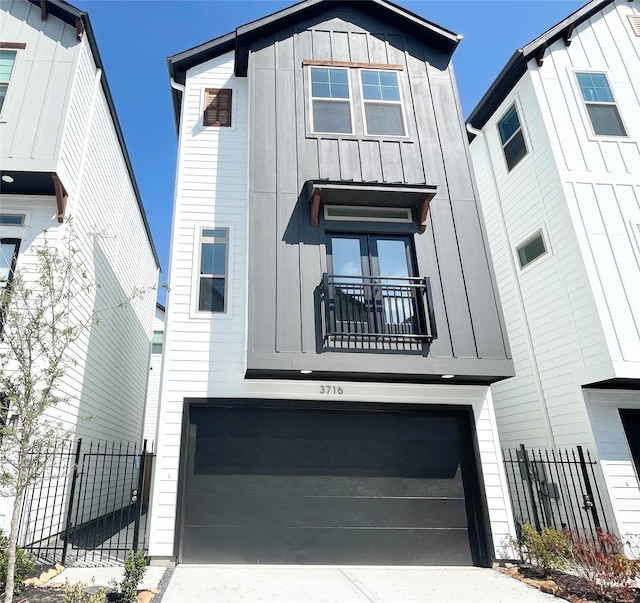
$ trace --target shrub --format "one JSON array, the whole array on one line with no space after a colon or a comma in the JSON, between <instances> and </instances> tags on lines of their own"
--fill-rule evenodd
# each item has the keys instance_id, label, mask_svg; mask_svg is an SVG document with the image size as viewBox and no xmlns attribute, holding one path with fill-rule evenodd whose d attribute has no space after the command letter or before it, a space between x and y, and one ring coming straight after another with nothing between
<instances>
[{"instance_id":1,"label":"shrub","mask_svg":"<svg viewBox=\"0 0 640 603\"><path fill-rule=\"evenodd\" d=\"M16 548L15 576L14 587L14 594L19 593L23 586L24 580L30 576L34 570L35 566L35 558L32 554L27 552L20 548ZM8 554L8 539L0 530L0 592L4 592L7 574Z\"/></svg>"},{"instance_id":2,"label":"shrub","mask_svg":"<svg viewBox=\"0 0 640 603\"><path fill-rule=\"evenodd\" d=\"M595 535L571 535L571 557L569 568L572 572L586 580L590 586L601 598L611 601L627 600L635 591L635 578L640 575L640 562L628 559L623 553L625 542L617 536L598 528Z\"/></svg>"},{"instance_id":3,"label":"shrub","mask_svg":"<svg viewBox=\"0 0 640 603\"><path fill-rule=\"evenodd\" d=\"M540 533L531 525L527 523L520 528L520 538L513 543L520 553L523 559L530 563L539 567L547 574L553 571L563 569L567 564L567 560L571 556L570 547L571 540L570 533L566 531L560 531L550 528L544 528Z\"/></svg>"},{"instance_id":4,"label":"shrub","mask_svg":"<svg viewBox=\"0 0 640 603\"><path fill-rule=\"evenodd\" d=\"M105 599L105 590L101 588L96 593L90 594L83 593L87 585L83 583L69 583L67 579L64 586L64 594L63 603L104 603Z\"/></svg>"},{"instance_id":5,"label":"shrub","mask_svg":"<svg viewBox=\"0 0 640 603\"><path fill-rule=\"evenodd\" d=\"M144 576L146 569L146 559L143 551L134 552L133 550L130 550L126 558L124 568L124 575L123 579L119 584L119 603L132 603L136 599L138 587Z\"/></svg>"}]
</instances>

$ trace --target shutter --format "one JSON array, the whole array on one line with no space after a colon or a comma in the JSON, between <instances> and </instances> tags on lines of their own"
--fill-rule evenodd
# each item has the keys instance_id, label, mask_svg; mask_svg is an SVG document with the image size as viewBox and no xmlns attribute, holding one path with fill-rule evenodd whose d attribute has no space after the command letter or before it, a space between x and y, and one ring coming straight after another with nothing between
<instances>
[{"instance_id":1,"label":"shutter","mask_svg":"<svg viewBox=\"0 0 640 603\"><path fill-rule=\"evenodd\" d=\"M203 126L222 126L231 127L231 111L232 89L213 89L207 88L205 91L205 105Z\"/></svg>"},{"instance_id":2,"label":"shutter","mask_svg":"<svg viewBox=\"0 0 640 603\"><path fill-rule=\"evenodd\" d=\"M636 36L640 36L640 16L636 15L628 15L629 20L632 28Z\"/></svg>"}]
</instances>

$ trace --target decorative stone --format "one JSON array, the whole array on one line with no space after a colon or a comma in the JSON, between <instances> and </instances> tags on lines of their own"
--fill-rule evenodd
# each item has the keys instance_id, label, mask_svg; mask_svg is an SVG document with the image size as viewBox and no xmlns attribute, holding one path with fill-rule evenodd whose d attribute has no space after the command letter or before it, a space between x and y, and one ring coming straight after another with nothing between
<instances>
[{"instance_id":1,"label":"decorative stone","mask_svg":"<svg viewBox=\"0 0 640 603\"><path fill-rule=\"evenodd\" d=\"M136 599L137 603L149 603L149 602L155 595L155 593L150 592L152 591L144 590L146 591L142 591L138 594Z\"/></svg>"}]
</instances>

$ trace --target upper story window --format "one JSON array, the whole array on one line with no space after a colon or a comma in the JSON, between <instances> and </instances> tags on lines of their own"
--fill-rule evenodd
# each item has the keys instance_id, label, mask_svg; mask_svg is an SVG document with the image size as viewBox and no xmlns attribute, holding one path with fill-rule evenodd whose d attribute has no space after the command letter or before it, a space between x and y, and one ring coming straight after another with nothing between
<instances>
[{"instance_id":1,"label":"upper story window","mask_svg":"<svg viewBox=\"0 0 640 603\"><path fill-rule=\"evenodd\" d=\"M15 61L17 53L17 51L15 50L0 49L0 112L2 111Z\"/></svg>"},{"instance_id":2,"label":"upper story window","mask_svg":"<svg viewBox=\"0 0 640 603\"><path fill-rule=\"evenodd\" d=\"M216 229L202 228L200 235L200 255L199 262L197 311L202 312L222 313L227 311L228 260L229 234L228 229Z\"/></svg>"},{"instance_id":3,"label":"upper story window","mask_svg":"<svg viewBox=\"0 0 640 603\"><path fill-rule=\"evenodd\" d=\"M213 126L230 127L232 124L231 118L232 110L232 89L220 89L206 88L205 93L203 126Z\"/></svg>"},{"instance_id":4,"label":"upper story window","mask_svg":"<svg viewBox=\"0 0 640 603\"><path fill-rule=\"evenodd\" d=\"M344 68L312 67L310 70L311 86L312 121L312 131L330 133L352 133L351 99L348 70Z\"/></svg>"},{"instance_id":5,"label":"upper story window","mask_svg":"<svg viewBox=\"0 0 640 603\"><path fill-rule=\"evenodd\" d=\"M405 136L405 129L402 102L397 72L382 70L360 70L364 110L366 135L382 135Z\"/></svg>"},{"instance_id":6,"label":"upper story window","mask_svg":"<svg viewBox=\"0 0 640 603\"><path fill-rule=\"evenodd\" d=\"M515 103L498 123L498 128L505 158L509 172L526 156L527 150Z\"/></svg>"},{"instance_id":7,"label":"upper story window","mask_svg":"<svg viewBox=\"0 0 640 603\"><path fill-rule=\"evenodd\" d=\"M606 76L602 73L577 73L576 76L592 125L595 135L614 136L627 136Z\"/></svg>"},{"instance_id":8,"label":"upper story window","mask_svg":"<svg viewBox=\"0 0 640 603\"><path fill-rule=\"evenodd\" d=\"M516 248L520 268L523 268L547 253L547 249L542 231L538 231Z\"/></svg>"}]
</instances>

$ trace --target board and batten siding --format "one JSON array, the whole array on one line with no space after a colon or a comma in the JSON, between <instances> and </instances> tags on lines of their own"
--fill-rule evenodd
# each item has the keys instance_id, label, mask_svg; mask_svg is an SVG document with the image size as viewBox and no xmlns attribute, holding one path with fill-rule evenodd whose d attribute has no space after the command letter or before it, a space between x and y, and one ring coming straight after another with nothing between
<instances>
[{"instance_id":1,"label":"board and batten siding","mask_svg":"<svg viewBox=\"0 0 640 603\"><path fill-rule=\"evenodd\" d=\"M249 293L249 370L292 370L308 368L335 372L352 370L417 376L426 374L509 375L512 369L471 176L462 119L450 60L437 50L361 12L354 3L253 44L249 59L251 146L250 151L249 278L256 285ZM414 236L419 276L431 277L438 335L427 354L369 355L365 364L360 353L317 353L323 344L318 315L317 291L326 267L325 226L311 227L308 199L302 194L305 181L321 179L437 186L425 233ZM403 66L398 72L407 122L407 137L365 136L357 83L358 71L352 68L354 136L310 133L308 70L301 64L307 59L395 64Z\"/></svg>"},{"instance_id":2,"label":"board and batten siding","mask_svg":"<svg viewBox=\"0 0 640 603\"><path fill-rule=\"evenodd\" d=\"M320 393L321 382L311 381L245 379L247 344L247 206L249 96L256 84L252 81L233 77L233 53L228 53L188 71L183 101L178 151L178 164L165 339L165 355L162 381L157 452L151 510L149 553L151 557L173 557L175 553L176 505L184 398L236 398L306 400L327 400L327 396ZM341 382L345 394L339 399L347 401L466 405L473 406L480 455L496 556L505 557L501 548L506 538L514 533L490 392L487 387L369 384ZM227 314L199 315L194 312L198 243L197 234L200 227L231 228L230 274L231 311ZM202 128L204 90L208 86L233 88L233 128Z\"/></svg>"},{"instance_id":3,"label":"board and batten siding","mask_svg":"<svg viewBox=\"0 0 640 603\"><path fill-rule=\"evenodd\" d=\"M584 383L596 381L600 378L640 378L640 246L639 242L640 206L640 103L640 38L634 34L628 16L640 14L636 4L618 0L575 28L569 48L561 40L552 46L542 68L531 72L550 139L587 277L585 284L592 290L611 365L604 376L594 374ZM592 72L606 74L627 134L622 137L594 136L576 79L576 72ZM587 339L583 344L583 354L596 354L601 342ZM575 319L584 320L584 314L579 314Z\"/></svg>"},{"instance_id":4,"label":"board and batten siding","mask_svg":"<svg viewBox=\"0 0 640 603\"><path fill-rule=\"evenodd\" d=\"M26 44L25 49L18 49L0 120L0 154L3 164L3 170L32 171L54 171L61 145L65 115L74 80L74 69L78 48L75 29L53 16L42 22L40 7L24 0L3 0L0 10L0 39L4 42L21 42Z\"/></svg>"}]
</instances>

